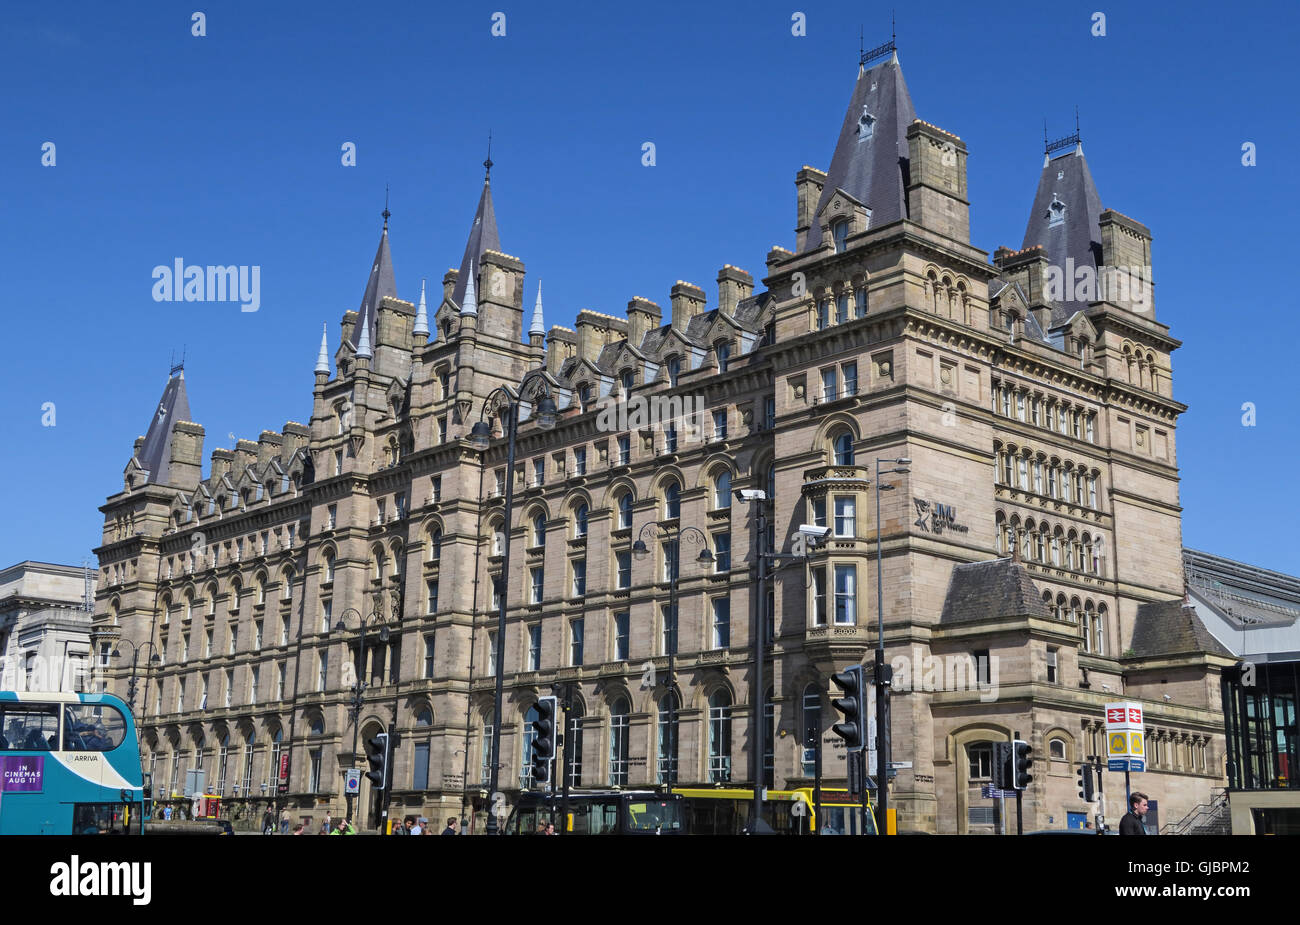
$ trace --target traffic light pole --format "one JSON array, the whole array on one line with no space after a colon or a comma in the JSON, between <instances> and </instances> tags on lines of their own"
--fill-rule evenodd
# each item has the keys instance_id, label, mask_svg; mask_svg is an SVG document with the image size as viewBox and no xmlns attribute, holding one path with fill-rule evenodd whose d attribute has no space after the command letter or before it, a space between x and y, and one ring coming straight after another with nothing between
<instances>
[{"instance_id":1,"label":"traffic light pole","mask_svg":"<svg viewBox=\"0 0 1300 925\"><path fill-rule=\"evenodd\" d=\"M813 835L820 835L824 824L822 817L821 786L822 776L822 758L821 735L819 726L810 726L806 732L807 739L814 751L814 806Z\"/></svg>"}]
</instances>

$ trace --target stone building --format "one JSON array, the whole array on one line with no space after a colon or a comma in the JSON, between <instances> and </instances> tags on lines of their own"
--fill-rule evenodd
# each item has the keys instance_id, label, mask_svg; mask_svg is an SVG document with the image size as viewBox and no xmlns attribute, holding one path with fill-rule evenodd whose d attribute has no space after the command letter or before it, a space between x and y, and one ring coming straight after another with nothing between
<instances>
[{"instance_id":1,"label":"stone building","mask_svg":"<svg viewBox=\"0 0 1300 925\"><path fill-rule=\"evenodd\" d=\"M393 812L451 815L486 798L495 646L505 645L501 787L508 797L528 782L529 710L558 683L572 692L573 782L585 787L754 781L757 505L735 500L741 488L766 492L770 548L790 554L805 523L825 526L827 540L777 571L768 598L765 775L775 787L808 785L813 761L800 743L807 723L824 729L828 778L839 777L826 678L875 646L876 537L881 537L885 640L894 671L893 759L907 763L891 786L901 828L958 833L992 831L987 784L994 741L1025 737L1035 749L1035 779L1025 799L1028 828L1060 827L1091 810L1074 796L1074 762L1102 751L1102 704L1118 697L1145 701L1150 718L1179 739L1185 758L1147 783L1171 819L1222 783L1221 653L1166 649L1163 602L1179 602L1183 587L1171 352L1179 345L1153 311L1149 229L1102 204L1077 137L1048 146L1022 247L986 253L970 243L965 142L916 116L893 45L861 62L829 168L798 170L795 241L768 252L763 283L730 264L719 270L715 300L690 281L672 284L666 307L638 295L619 316L582 309L573 328L545 327L540 286L526 286L524 261L503 252L488 178L458 267L413 299L398 297L386 219L359 310L344 313L333 362L322 337L309 419L214 452L203 475L203 427L190 421L184 371L174 370L146 435L138 439L120 491L106 500L96 632L157 645L163 665L144 667L143 744L163 793L196 764L235 802L277 793L303 817L339 811L354 742L394 722L401 733ZM515 472L507 473L499 388L515 389L533 369L522 403ZM358 724L349 712L364 622L366 690ZM510 568L503 576L505 479L515 480ZM531 413L544 393L560 408L555 429L543 429ZM482 452L467 438L479 420L491 421L497 438ZM508 635L497 641L494 601L506 594ZM880 516L876 518L876 459L888 460Z\"/></svg>"},{"instance_id":2,"label":"stone building","mask_svg":"<svg viewBox=\"0 0 1300 925\"><path fill-rule=\"evenodd\" d=\"M90 644L92 613L90 576L85 568L25 560L0 571L0 689L22 691L91 691L94 680Z\"/></svg>"}]
</instances>

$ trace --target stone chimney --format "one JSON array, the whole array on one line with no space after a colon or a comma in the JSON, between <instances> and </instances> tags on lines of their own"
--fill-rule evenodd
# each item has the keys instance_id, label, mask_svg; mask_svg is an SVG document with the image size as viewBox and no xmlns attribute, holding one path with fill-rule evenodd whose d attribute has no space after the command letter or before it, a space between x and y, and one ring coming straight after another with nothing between
<instances>
[{"instance_id":1,"label":"stone chimney","mask_svg":"<svg viewBox=\"0 0 1300 925\"><path fill-rule=\"evenodd\" d=\"M702 311L706 303L706 297L703 289L693 284L680 280L671 288L671 297L672 327L676 330L684 332L691 319Z\"/></svg>"},{"instance_id":2,"label":"stone chimney","mask_svg":"<svg viewBox=\"0 0 1300 925\"><path fill-rule=\"evenodd\" d=\"M815 213L827 176L825 172L805 165L796 175L797 200L797 222L796 227L797 249L802 252L805 246L806 237L815 218Z\"/></svg>"},{"instance_id":3,"label":"stone chimney","mask_svg":"<svg viewBox=\"0 0 1300 925\"><path fill-rule=\"evenodd\" d=\"M233 452L227 449L220 448L213 451L210 456L210 465L209 478L214 482L229 473L234 457Z\"/></svg>"},{"instance_id":4,"label":"stone chimney","mask_svg":"<svg viewBox=\"0 0 1300 925\"><path fill-rule=\"evenodd\" d=\"M660 306L653 302L637 295L628 304L627 310L629 330L628 337L629 342L633 347L640 348L647 333L652 330L657 330L662 322L662 312Z\"/></svg>"},{"instance_id":5,"label":"stone chimney","mask_svg":"<svg viewBox=\"0 0 1300 925\"><path fill-rule=\"evenodd\" d=\"M551 328L547 338L547 354L546 367L551 376L558 376L563 364L574 355L578 340L575 331L556 325Z\"/></svg>"},{"instance_id":6,"label":"stone chimney","mask_svg":"<svg viewBox=\"0 0 1300 925\"><path fill-rule=\"evenodd\" d=\"M720 270L717 277L718 291L718 309L730 315L734 315L739 302L752 294L754 285L752 276L748 272L728 264Z\"/></svg>"},{"instance_id":7,"label":"stone chimney","mask_svg":"<svg viewBox=\"0 0 1300 925\"><path fill-rule=\"evenodd\" d=\"M453 268L448 270L444 276L442 281L444 292L443 300L450 300L453 296L459 273L458 269Z\"/></svg>"},{"instance_id":8,"label":"stone chimney","mask_svg":"<svg viewBox=\"0 0 1300 925\"><path fill-rule=\"evenodd\" d=\"M194 422L182 421L174 424L170 449L169 472L170 485L185 490L197 489L201 476L202 455L205 432L202 426Z\"/></svg>"},{"instance_id":9,"label":"stone chimney","mask_svg":"<svg viewBox=\"0 0 1300 925\"><path fill-rule=\"evenodd\" d=\"M237 475L242 474L243 470L256 462L259 445L251 440L239 439L236 444L234 451L233 471Z\"/></svg>"}]
</instances>

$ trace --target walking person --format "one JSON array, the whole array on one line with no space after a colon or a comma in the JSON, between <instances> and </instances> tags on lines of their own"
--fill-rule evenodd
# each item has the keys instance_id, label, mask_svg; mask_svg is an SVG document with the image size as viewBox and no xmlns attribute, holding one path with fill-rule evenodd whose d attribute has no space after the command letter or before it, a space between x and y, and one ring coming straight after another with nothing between
<instances>
[{"instance_id":1,"label":"walking person","mask_svg":"<svg viewBox=\"0 0 1300 925\"><path fill-rule=\"evenodd\" d=\"M268 807L264 814L262 821L262 834L266 835L270 835L274 834L275 828L275 817L272 810Z\"/></svg>"},{"instance_id":2,"label":"walking person","mask_svg":"<svg viewBox=\"0 0 1300 925\"><path fill-rule=\"evenodd\" d=\"M1148 798L1144 793L1133 791L1129 798L1129 812L1125 814L1120 823L1119 830L1119 835L1144 835L1148 834L1145 828L1144 817L1148 807Z\"/></svg>"},{"instance_id":3,"label":"walking person","mask_svg":"<svg viewBox=\"0 0 1300 925\"><path fill-rule=\"evenodd\" d=\"M458 822L457 818L453 816L448 818L446 828L441 833L441 835L458 835Z\"/></svg>"},{"instance_id":4,"label":"walking person","mask_svg":"<svg viewBox=\"0 0 1300 925\"><path fill-rule=\"evenodd\" d=\"M289 833L291 822L290 814L287 807L282 812L280 818L280 834L285 835Z\"/></svg>"}]
</instances>

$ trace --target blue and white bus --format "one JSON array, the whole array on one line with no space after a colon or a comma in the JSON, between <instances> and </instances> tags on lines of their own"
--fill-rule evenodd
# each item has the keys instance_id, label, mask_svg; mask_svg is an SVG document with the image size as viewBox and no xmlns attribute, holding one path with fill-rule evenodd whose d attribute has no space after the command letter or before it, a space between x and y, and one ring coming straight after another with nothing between
<instances>
[{"instance_id":1,"label":"blue and white bus","mask_svg":"<svg viewBox=\"0 0 1300 925\"><path fill-rule=\"evenodd\" d=\"M20 692L0 691L0 835L43 834L125 834L142 831L144 790L137 733L131 712L123 701L109 694Z\"/></svg>"}]
</instances>

